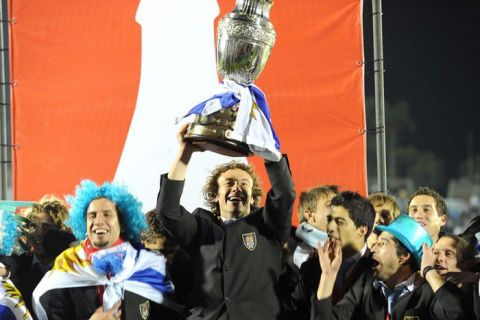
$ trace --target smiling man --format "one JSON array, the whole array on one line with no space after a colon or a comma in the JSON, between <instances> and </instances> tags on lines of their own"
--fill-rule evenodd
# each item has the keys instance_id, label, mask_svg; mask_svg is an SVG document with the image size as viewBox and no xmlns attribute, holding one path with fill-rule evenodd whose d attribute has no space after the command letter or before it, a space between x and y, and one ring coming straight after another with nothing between
<instances>
[{"instance_id":1,"label":"smiling man","mask_svg":"<svg viewBox=\"0 0 480 320\"><path fill-rule=\"evenodd\" d=\"M377 225L376 228L382 231L376 244L372 249L372 269L364 273L356 282L342 300L332 307L331 297L336 278L342 261L342 251L338 242L329 242L322 248L318 249L322 273L313 312L315 319L403 319L407 318L416 319L465 319L467 310L460 291L455 285L446 283L433 292L430 286L417 272L420 268L424 244L431 245L432 240L425 230L411 218L405 215L401 215L387 226Z\"/></svg>"},{"instance_id":2,"label":"smiling man","mask_svg":"<svg viewBox=\"0 0 480 320\"><path fill-rule=\"evenodd\" d=\"M84 180L77 189L75 198L71 198L71 208L69 218L66 222L78 240L82 240L80 244L65 251L57 257L53 269L46 274L34 292L34 309L38 319L156 319L162 315L151 315L151 306L155 303L164 303L166 299L165 293L173 290L171 283L165 279L165 260L163 256L138 248L141 232L146 226L145 217L141 210L141 203L121 185L107 182L98 187L93 181Z\"/></svg>"},{"instance_id":3,"label":"smiling man","mask_svg":"<svg viewBox=\"0 0 480 320\"><path fill-rule=\"evenodd\" d=\"M160 189L157 202L158 217L172 234L178 242L191 256L194 280L189 305L191 319L275 319L281 316L282 310L278 290L278 281L281 265L282 247L289 235L291 224L291 217L295 194L287 160L284 156L279 162L264 162L272 188L269 192L264 207L259 207L262 192L256 175L250 166L235 161L227 163L216 168L208 179L203 190L205 201L211 210L198 208L192 214L180 205L180 198L182 194L187 168L193 153L200 150L195 146L185 142L184 137L186 127L183 127L177 136L179 143L179 153L168 174L162 175Z\"/></svg>"},{"instance_id":4,"label":"smiling man","mask_svg":"<svg viewBox=\"0 0 480 320\"><path fill-rule=\"evenodd\" d=\"M428 233L431 237L435 244L441 235L441 229L446 223L448 215L448 212L446 204L443 198L439 193L432 189L427 187L419 187L411 196L408 205L408 215L416 220Z\"/></svg>"}]
</instances>

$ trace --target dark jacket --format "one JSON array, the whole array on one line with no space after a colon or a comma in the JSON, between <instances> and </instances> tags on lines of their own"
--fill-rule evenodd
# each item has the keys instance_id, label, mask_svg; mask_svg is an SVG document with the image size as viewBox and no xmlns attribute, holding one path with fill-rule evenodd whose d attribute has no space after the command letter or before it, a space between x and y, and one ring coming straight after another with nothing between
<instances>
[{"instance_id":1,"label":"dark jacket","mask_svg":"<svg viewBox=\"0 0 480 320\"><path fill-rule=\"evenodd\" d=\"M76 287L50 290L41 296L40 301L48 316L49 320L88 320L100 305L98 286L90 286L86 287ZM131 292L125 291L121 308L122 310L122 319L130 320L161 319L169 320L183 319L177 312L163 305L159 305L140 296Z\"/></svg>"},{"instance_id":2,"label":"dark jacket","mask_svg":"<svg viewBox=\"0 0 480 320\"><path fill-rule=\"evenodd\" d=\"M312 302L316 297L317 290L321 274L321 271L318 254L315 254L303 263L299 271L296 286L292 293L290 298L291 300L290 305L294 305L295 309L294 315L296 319L310 319ZM367 249L363 256L358 260L349 272L341 287L335 285L332 295L332 301L335 303L343 298L346 293L363 273L371 269L372 265L371 252Z\"/></svg>"},{"instance_id":3,"label":"dark jacket","mask_svg":"<svg viewBox=\"0 0 480 320\"><path fill-rule=\"evenodd\" d=\"M468 319L467 315L464 311L469 309L468 303L462 299L462 294L456 286L450 283L446 283L434 294L430 286L427 282L417 278L414 290L406 295L399 298L392 309L391 320L403 319L408 316L419 320L426 319L433 319L437 320L444 319ZM372 269L362 274L342 300L332 306L331 297L326 299L319 300L315 299L312 312L312 319L324 320L333 319L363 319L382 320L386 319L386 304L385 299L380 290L374 289L373 284L374 277Z\"/></svg>"},{"instance_id":4,"label":"dark jacket","mask_svg":"<svg viewBox=\"0 0 480 320\"><path fill-rule=\"evenodd\" d=\"M166 175L162 176L157 205L160 219L174 236L178 244L187 250L192 260L193 275L194 279L189 304L191 308L191 319L275 319L283 315L278 290L278 279L281 267L282 246L287 239L290 230L292 209L295 197L292 179L285 156L281 161L265 164L272 187L267 196L265 207L256 209L247 216L227 225L223 224L212 212L199 208L191 214L179 204L183 189L184 181L169 181Z\"/></svg>"},{"instance_id":5,"label":"dark jacket","mask_svg":"<svg viewBox=\"0 0 480 320\"><path fill-rule=\"evenodd\" d=\"M33 313L32 302L32 294L35 288L48 270L48 267L42 267L38 264L33 264L33 256L28 254L20 254L22 255L6 256L0 257L0 261L11 271L10 279L21 293L27 308L31 313L33 318L37 319Z\"/></svg>"}]
</instances>

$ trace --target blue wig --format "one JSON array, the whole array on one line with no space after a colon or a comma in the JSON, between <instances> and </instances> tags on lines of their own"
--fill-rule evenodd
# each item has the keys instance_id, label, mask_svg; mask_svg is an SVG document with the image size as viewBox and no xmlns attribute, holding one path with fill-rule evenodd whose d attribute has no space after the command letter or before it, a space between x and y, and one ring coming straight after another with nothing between
<instances>
[{"instance_id":1,"label":"blue wig","mask_svg":"<svg viewBox=\"0 0 480 320\"><path fill-rule=\"evenodd\" d=\"M19 228L17 228L17 222L15 218L15 214L13 213L1 211L0 214L0 255L10 255L13 250L17 240L20 235Z\"/></svg>"},{"instance_id":2,"label":"blue wig","mask_svg":"<svg viewBox=\"0 0 480 320\"><path fill-rule=\"evenodd\" d=\"M71 206L69 217L65 224L70 227L73 233L78 240L82 240L86 238L87 233L86 226L86 212L91 202L96 199L103 198L107 199L115 203L119 211L119 217L122 222L124 240L127 240L134 244L140 242L140 235L142 230L146 229L147 225L145 217L141 209L141 202L129 193L125 186L115 183L106 182L101 186L97 186L92 180L83 180L76 189L75 197L69 196L67 200Z\"/></svg>"}]
</instances>

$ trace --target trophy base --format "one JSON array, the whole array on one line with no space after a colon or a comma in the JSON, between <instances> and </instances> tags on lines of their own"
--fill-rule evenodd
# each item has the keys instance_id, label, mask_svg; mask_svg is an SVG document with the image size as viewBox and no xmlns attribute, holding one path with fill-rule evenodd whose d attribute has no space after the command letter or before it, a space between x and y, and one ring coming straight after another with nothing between
<instances>
[{"instance_id":1,"label":"trophy base","mask_svg":"<svg viewBox=\"0 0 480 320\"><path fill-rule=\"evenodd\" d=\"M229 130L225 130L224 127L208 125L208 126L197 123L192 123L187 127L187 132L184 137L185 140L195 145L204 150L210 151L227 156L234 157L243 157L253 155L247 144L239 141L227 138Z\"/></svg>"}]
</instances>

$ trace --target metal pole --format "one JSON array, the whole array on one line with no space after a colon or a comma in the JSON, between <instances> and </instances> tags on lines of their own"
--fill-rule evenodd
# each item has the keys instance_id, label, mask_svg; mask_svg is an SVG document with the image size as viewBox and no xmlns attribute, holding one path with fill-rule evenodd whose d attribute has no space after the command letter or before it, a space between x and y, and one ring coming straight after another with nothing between
<instances>
[{"instance_id":1,"label":"metal pole","mask_svg":"<svg viewBox=\"0 0 480 320\"><path fill-rule=\"evenodd\" d=\"M10 120L9 107L10 95L9 62L9 55L8 46L9 42L8 33L9 22L8 21L7 0L1 0L0 5L0 15L1 19L0 26L0 106L0 199L7 199L9 182L10 166L11 152L10 147L11 143L10 136Z\"/></svg>"},{"instance_id":2,"label":"metal pole","mask_svg":"<svg viewBox=\"0 0 480 320\"><path fill-rule=\"evenodd\" d=\"M379 191L386 193L388 191L387 184L386 149L385 122L384 84L383 36L382 31L382 0L372 0L373 37L374 57L374 81L375 97L376 133L377 184Z\"/></svg>"}]
</instances>

